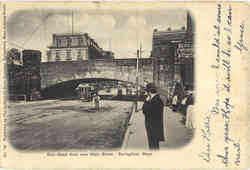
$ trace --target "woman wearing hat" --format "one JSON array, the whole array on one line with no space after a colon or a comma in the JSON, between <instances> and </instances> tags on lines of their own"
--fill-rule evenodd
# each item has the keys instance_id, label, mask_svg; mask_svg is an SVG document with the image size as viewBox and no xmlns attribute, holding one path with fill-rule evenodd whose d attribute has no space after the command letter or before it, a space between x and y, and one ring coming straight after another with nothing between
<instances>
[{"instance_id":1,"label":"woman wearing hat","mask_svg":"<svg viewBox=\"0 0 250 170\"><path fill-rule=\"evenodd\" d=\"M149 145L149 149L154 150L158 150L159 148L159 143L160 141L164 141L164 137L163 120L163 111L164 105L161 99L159 94L157 94L156 88L154 84L152 83L148 83L145 90L147 93L147 97L143 105L143 107L142 109L145 116L145 125L147 133L148 141Z\"/></svg>"}]
</instances>

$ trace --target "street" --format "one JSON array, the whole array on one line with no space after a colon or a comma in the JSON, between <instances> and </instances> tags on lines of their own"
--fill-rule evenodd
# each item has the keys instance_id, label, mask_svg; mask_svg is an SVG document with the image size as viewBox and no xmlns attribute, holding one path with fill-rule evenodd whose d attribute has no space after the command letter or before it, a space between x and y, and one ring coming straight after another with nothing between
<instances>
[{"instance_id":1,"label":"street","mask_svg":"<svg viewBox=\"0 0 250 170\"><path fill-rule=\"evenodd\" d=\"M23 102L19 103L10 102L8 105L8 139L14 148L22 150L54 150L65 149L63 150L76 149L88 150L97 149L118 149L121 147L123 136L125 132L127 122L129 118L132 105L132 102L110 101L101 101L100 110L96 111L92 102L82 102L79 100L45 100L43 101L37 101L26 103Z\"/></svg>"},{"instance_id":2,"label":"street","mask_svg":"<svg viewBox=\"0 0 250 170\"><path fill-rule=\"evenodd\" d=\"M148 145L144 123L144 116L141 110L139 112L135 112L134 111L129 123L131 125L126 133L129 133L127 141L123 141L125 133L130 116L132 106L132 102L101 100L101 107L99 111L95 110L94 104L91 102L82 102L79 100L46 100L42 101L36 101L27 103L23 102L18 103L10 102L8 106L8 128L9 140L14 148L22 150L41 150L80 149L84 150L101 149L120 149L122 144L125 144L123 149L130 149L134 148L147 149ZM160 144L161 148L176 148L181 147L188 143L193 138L193 130L187 129L181 121L182 116L179 112L174 112L169 108L165 106L164 117L164 127L166 141ZM139 102L139 108L141 108L142 102Z\"/></svg>"}]
</instances>

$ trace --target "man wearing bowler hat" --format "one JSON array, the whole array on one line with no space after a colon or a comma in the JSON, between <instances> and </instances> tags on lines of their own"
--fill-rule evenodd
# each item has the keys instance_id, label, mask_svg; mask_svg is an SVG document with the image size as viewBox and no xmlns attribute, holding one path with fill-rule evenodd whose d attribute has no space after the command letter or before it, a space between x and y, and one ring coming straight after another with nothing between
<instances>
[{"instance_id":1,"label":"man wearing bowler hat","mask_svg":"<svg viewBox=\"0 0 250 170\"><path fill-rule=\"evenodd\" d=\"M148 141L150 150L158 150L159 148L159 143L160 141L164 141L164 137L163 120L163 113L164 105L162 100L161 99L159 94L157 94L156 88L154 84L152 83L148 83L145 90L147 93L147 98L146 98L142 109L145 116L145 125L147 133Z\"/></svg>"}]
</instances>

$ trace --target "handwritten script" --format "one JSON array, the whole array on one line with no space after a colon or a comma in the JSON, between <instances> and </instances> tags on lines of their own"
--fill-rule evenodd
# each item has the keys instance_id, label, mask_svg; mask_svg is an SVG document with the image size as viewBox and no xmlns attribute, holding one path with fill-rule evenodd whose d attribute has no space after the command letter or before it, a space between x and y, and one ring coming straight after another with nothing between
<instances>
[{"instance_id":1,"label":"handwritten script","mask_svg":"<svg viewBox=\"0 0 250 170\"><path fill-rule=\"evenodd\" d=\"M244 38L245 40L244 36L245 30L245 25L243 22L240 26L240 38L239 39L234 46L240 53L240 54L244 51L248 51L248 50L245 43Z\"/></svg>"},{"instance_id":2,"label":"handwritten script","mask_svg":"<svg viewBox=\"0 0 250 170\"><path fill-rule=\"evenodd\" d=\"M244 36L243 36L245 28L243 23L239 27L241 32L239 42L238 40L234 46L232 42L233 24L233 11L231 5L223 6L219 3L217 6L217 17L214 24L212 28L213 32L213 40L211 46L215 49L216 53L214 62L211 67L215 74L215 86L216 92L215 101L210 110L204 114L201 131L200 134L203 140L204 146L204 150L198 155L202 160L210 164L212 161L217 161L221 163L226 167L233 166L240 166L241 160L241 151L240 140L232 138L231 123L231 119L233 115L234 110L234 106L233 101L231 96L232 80L232 49L237 49L240 53L244 50L247 51L244 41ZM213 132L218 132L218 129L213 129L212 121L216 122L218 121L223 122L222 133L223 138L219 139L213 138ZM216 140L216 142L221 143L222 148L213 148L213 140Z\"/></svg>"}]
</instances>

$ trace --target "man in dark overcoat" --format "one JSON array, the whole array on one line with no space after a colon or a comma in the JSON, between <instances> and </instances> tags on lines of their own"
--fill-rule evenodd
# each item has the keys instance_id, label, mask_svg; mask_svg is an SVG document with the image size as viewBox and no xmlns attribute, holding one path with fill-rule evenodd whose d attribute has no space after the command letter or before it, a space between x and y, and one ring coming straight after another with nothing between
<instances>
[{"instance_id":1,"label":"man in dark overcoat","mask_svg":"<svg viewBox=\"0 0 250 170\"><path fill-rule=\"evenodd\" d=\"M159 148L159 143L160 141L164 141L164 137L163 120L163 115L164 105L162 100L161 99L159 94L157 94L156 88L154 84L152 83L148 83L145 90L147 93L147 97L143 105L143 107L142 109L145 116L145 125L147 133L148 141L150 150L158 150Z\"/></svg>"}]
</instances>

